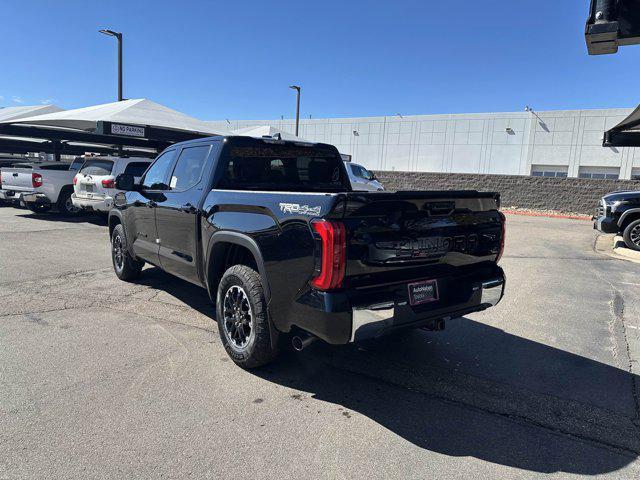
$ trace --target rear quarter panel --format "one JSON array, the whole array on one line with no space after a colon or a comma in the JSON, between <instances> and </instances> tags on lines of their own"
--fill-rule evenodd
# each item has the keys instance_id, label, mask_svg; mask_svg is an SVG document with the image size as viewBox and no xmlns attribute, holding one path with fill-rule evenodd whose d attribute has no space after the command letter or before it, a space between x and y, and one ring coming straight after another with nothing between
<instances>
[{"instance_id":1,"label":"rear quarter panel","mask_svg":"<svg viewBox=\"0 0 640 480\"><path fill-rule=\"evenodd\" d=\"M216 232L226 231L237 232L251 238L258 246L261 252L271 295L269 306L271 317L279 330L288 331L290 327L289 322L297 298L306 290L314 269L314 243L309 222L314 218L320 217L329 212L335 201L335 194L324 194L280 192L260 192L213 190L208 194L203 205L206 219L203 223L203 258L208 259L210 248L215 238Z\"/></svg>"}]
</instances>

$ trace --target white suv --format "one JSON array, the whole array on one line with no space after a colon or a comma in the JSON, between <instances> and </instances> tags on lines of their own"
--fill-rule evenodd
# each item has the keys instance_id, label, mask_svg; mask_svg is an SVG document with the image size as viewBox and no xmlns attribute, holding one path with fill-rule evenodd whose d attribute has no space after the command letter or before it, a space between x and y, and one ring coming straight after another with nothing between
<instances>
[{"instance_id":1,"label":"white suv","mask_svg":"<svg viewBox=\"0 0 640 480\"><path fill-rule=\"evenodd\" d=\"M115 178L122 173L131 174L138 181L151 163L152 159L134 157L98 156L88 158L73 180L74 192L71 197L73 205L84 210L89 210L101 212L107 212L112 208L115 195L120 191L115 188Z\"/></svg>"}]
</instances>

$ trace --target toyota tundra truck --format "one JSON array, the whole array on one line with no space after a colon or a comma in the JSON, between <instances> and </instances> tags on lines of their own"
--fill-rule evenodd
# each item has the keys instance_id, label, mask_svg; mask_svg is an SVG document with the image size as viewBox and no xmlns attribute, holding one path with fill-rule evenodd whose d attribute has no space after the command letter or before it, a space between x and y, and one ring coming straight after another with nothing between
<instances>
[{"instance_id":1,"label":"toyota tundra truck","mask_svg":"<svg viewBox=\"0 0 640 480\"><path fill-rule=\"evenodd\" d=\"M71 164L58 162L22 163L9 168L1 168L0 173L2 179L0 191L0 200L26 206L30 210L36 213L45 213L55 207L60 214L73 215L79 211L72 203L71 196L73 192L73 178L82 164L83 160L75 160Z\"/></svg>"},{"instance_id":2,"label":"toyota tundra truck","mask_svg":"<svg viewBox=\"0 0 640 480\"><path fill-rule=\"evenodd\" d=\"M420 191L368 192L353 190L338 150L328 144L285 141L277 139L230 136L195 140L173 145L159 155L137 183L132 175L120 174L115 186L124 192L116 195L108 220L114 273L122 280L135 282L146 262L205 289L216 308L216 319L221 340L230 357L243 368L259 367L273 360L287 339L297 351L317 339L337 345L379 337L401 329L418 328L440 331L448 320L495 306L504 295L505 275L498 263L504 250L505 218L499 210L499 194L473 191Z\"/></svg>"},{"instance_id":3,"label":"toyota tundra truck","mask_svg":"<svg viewBox=\"0 0 640 480\"><path fill-rule=\"evenodd\" d=\"M615 233L623 237L624 242L629 249L640 251L640 191L619 191L610 193L601 198L595 213L592 219L594 223L594 228L603 233Z\"/></svg>"}]
</instances>

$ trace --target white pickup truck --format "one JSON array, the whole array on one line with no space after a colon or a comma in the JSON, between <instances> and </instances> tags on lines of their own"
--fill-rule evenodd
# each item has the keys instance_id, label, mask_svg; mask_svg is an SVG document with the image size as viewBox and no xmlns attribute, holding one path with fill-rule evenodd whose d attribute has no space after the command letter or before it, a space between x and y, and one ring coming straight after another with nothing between
<instances>
[{"instance_id":1,"label":"white pickup truck","mask_svg":"<svg viewBox=\"0 0 640 480\"><path fill-rule=\"evenodd\" d=\"M2 180L2 187L0 191L0 199L9 202L18 203L37 213L47 212L54 206L61 214L74 215L80 210L72 204L71 197L73 190L73 179L85 159L79 159L70 164L58 162L23 164L19 164L11 168L2 168L0 172Z\"/></svg>"}]
</instances>

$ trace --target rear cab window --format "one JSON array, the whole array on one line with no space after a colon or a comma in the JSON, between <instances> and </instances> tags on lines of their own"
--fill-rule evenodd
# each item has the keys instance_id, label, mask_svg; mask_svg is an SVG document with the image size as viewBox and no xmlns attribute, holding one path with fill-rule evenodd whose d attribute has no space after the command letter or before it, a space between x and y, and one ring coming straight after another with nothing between
<instances>
[{"instance_id":1,"label":"rear cab window","mask_svg":"<svg viewBox=\"0 0 640 480\"><path fill-rule=\"evenodd\" d=\"M87 175L106 176L111 175L114 164L113 160L101 159L92 159L86 161L83 166L80 170L80 173Z\"/></svg>"},{"instance_id":2,"label":"rear cab window","mask_svg":"<svg viewBox=\"0 0 640 480\"><path fill-rule=\"evenodd\" d=\"M255 139L234 139L225 146L220 159L222 177L216 188L222 189L311 192L342 192L351 190L342 159L338 153L327 146L315 145L304 145L292 143L279 144Z\"/></svg>"},{"instance_id":3,"label":"rear cab window","mask_svg":"<svg viewBox=\"0 0 640 480\"><path fill-rule=\"evenodd\" d=\"M44 170L65 171L66 171L70 170L69 165L70 164L55 164L51 165L43 165L39 167L39 169Z\"/></svg>"}]
</instances>

